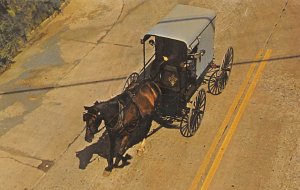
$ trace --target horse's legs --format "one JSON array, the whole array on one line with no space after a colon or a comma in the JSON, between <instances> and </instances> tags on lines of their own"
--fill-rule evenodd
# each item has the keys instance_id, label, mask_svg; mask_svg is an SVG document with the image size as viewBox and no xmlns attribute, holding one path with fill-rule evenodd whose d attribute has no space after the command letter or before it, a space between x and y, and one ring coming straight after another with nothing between
<instances>
[{"instance_id":1,"label":"horse's legs","mask_svg":"<svg viewBox=\"0 0 300 190\"><path fill-rule=\"evenodd\" d=\"M141 155L145 152L146 138L143 138L142 142L141 143L140 148L137 149L137 152L138 156L143 156Z\"/></svg>"},{"instance_id":2,"label":"horse's legs","mask_svg":"<svg viewBox=\"0 0 300 190\"><path fill-rule=\"evenodd\" d=\"M140 148L137 149L137 153L140 157L145 151L146 141L147 135L150 130L153 118L154 117L150 116L146 118L141 121L140 126L141 124L141 129L143 129L142 134L143 135L139 137L142 139L143 139L141 143Z\"/></svg>"},{"instance_id":3,"label":"horse's legs","mask_svg":"<svg viewBox=\"0 0 300 190\"><path fill-rule=\"evenodd\" d=\"M116 167L118 167L119 162L122 160L122 164L125 165L127 162L127 158L122 155L125 153L127 145L128 145L129 141L129 135L125 135L121 140L121 143L119 151L117 154L117 155L114 165Z\"/></svg>"},{"instance_id":4,"label":"horse's legs","mask_svg":"<svg viewBox=\"0 0 300 190\"><path fill-rule=\"evenodd\" d=\"M143 128L143 132L142 136L143 134L142 138L144 139L146 138L148 133L149 133L152 123L153 119L153 116L150 116L146 118L142 121L141 125L143 125L142 130Z\"/></svg>"},{"instance_id":5,"label":"horse's legs","mask_svg":"<svg viewBox=\"0 0 300 190\"><path fill-rule=\"evenodd\" d=\"M107 160L108 161L108 165L105 169L105 171L107 171L111 172L113 168L113 159L114 155L115 143L115 137L114 135L109 133L109 138L110 142L109 153Z\"/></svg>"}]
</instances>

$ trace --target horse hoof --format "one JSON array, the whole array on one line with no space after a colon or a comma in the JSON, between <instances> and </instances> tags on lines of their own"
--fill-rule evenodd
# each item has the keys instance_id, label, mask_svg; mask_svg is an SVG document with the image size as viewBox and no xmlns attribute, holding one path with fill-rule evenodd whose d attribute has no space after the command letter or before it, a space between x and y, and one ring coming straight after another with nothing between
<instances>
[{"instance_id":1,"label":"horse hoof","mask_svg":"<svg viewBox=\"0 0 300 190\"><path fill-rule=\"evenodd\" d=\"M125 155L126 160L128 160L132 159L132 156L128 154Z\"/></svg>"},{"instance_id":2,"label":"horse hoof","mask_svg":"<svg viewBox=\"0 0 300 190\"><path fill-rule=\"evenodd\" d=\"M104 170L103 172L103 176L106 177L108 177L111 173L111 171Z\"/></svg>"},{"instance_id":3,"label":"horse hoof","mask_svg":"<svg viewBox=\"0 0 300 190\"><path fill-rule=\"evenodd\" d=\"M120 165L115 163L113 166L115 167L113 168L118 168L119 166Z\"/></svg>"},{"instance_id":4,"label":"horse hoof","mask_svg":"<svg viewBox=\"0 0 300 190\"><path fill-rule=\"evenodd\" d=\"M130 163L131 162L126 161L122 163L122 167L128 166Z\"/></svg>"},{"instance_id":5,"label":"horse hoof","mask_svg":"<svg viewBox=\"0 0 300 190\"><path fill-rule=\"evenodd\" d=\"M142 156L145 151L145 149L143 148L139 148L141 149L137 149L137 154L138 156Z\"/></svg>"}]
</instances>

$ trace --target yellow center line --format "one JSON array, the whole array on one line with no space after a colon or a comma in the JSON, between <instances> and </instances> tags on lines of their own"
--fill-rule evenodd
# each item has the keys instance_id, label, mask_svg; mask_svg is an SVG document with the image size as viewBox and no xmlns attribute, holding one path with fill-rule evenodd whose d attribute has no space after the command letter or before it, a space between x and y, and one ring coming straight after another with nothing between
<instances>
[{"instance_id":1,"label":"yellow center line","mask_svg":"<svg viewBox=\"0 0 300 190\"><path fill-rule=\"evenodd\" d=\"M216 149L219 142L222 137L223 133L229 122L245 90L248 84L255 69L255 64L252 64L249 69L247 73L246 77L243 82L239 89L237 94L224 119L221 125L221 126L217 132L213 141L208 151L205 156L203 161L198 170L196 176L195 176L191 185L188 190L195 190L197 187L209 164L215 150ZM260 58L264 51L263 49L260 49L257 54L255 58L256 61Z\"/></svg>"},{"instance_id":2,"label":"yellow center line","mask_svg":"<svg viewBox=\"0 0 300 190\"><path fill-rule=\"evenodd\" d=\"M252 82L247 92L235 117L230 128L229 129L227 134L216 156L215 160L214 160L206 178L203 183L201 190L207 190L218 168L226 150L231 140L239 122L251 97L260 78L266 65L267 61L262 61L264 62L261 62ZM266 53L263 60L265 60L269 59L271 54L272 50L268 49Z\"/></svg>"}]
</instances>

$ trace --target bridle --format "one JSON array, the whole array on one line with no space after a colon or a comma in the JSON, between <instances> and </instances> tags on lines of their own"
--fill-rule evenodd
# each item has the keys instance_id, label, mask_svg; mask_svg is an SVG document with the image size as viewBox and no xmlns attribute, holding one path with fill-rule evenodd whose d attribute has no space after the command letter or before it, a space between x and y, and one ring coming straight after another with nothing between
<instances>
[{"instance_id":1,"label":"bridle","mask_svg":"<svg viewBox=\"0 0 300 190\"><path fill-rule=\"evenodd\" d=\"M120 111L123 112L125 108L126 107L122 107L122 109L120 110L119 111L111 120L107 122L104 119L105 124L104 126L99 129L98 129L94 131L91 130L90 127L86 126L86 129L93 133L94 134L95 134L101 131L105 128L109 129L111 128L110 126L111 122L119 116L120 112ZM100 115L102 115L100 111L96 110L96 112L97 114L92 113L88 112L89 111L83 113L83 121L87 121L87 116L89 115L93 121L94 123L97 120ZM120 104L119 100L118 103Z\"/></svg>"},{"instance_id":2,"label":"bridle","mask_svg":"<svg viewBox=\"0 0 300 190\"><path fill-rule=\"evenodd\" d=\"M89 120L93 120L93 122L97 122L96 121L101 114L100 112L96 112L99 114L90 113L88 112L84 112L83 115L83 121L87 122L85 121ZM97 127L93 127L93 129L91 129L90 125L87 124L85 127L87 130L93 134L95 134L101 131L102 129L103 128L99 129L95 128Z\"/></svg>"},{"instance_id":3,"label":"bridle","mask_svg":"<svg viewBox=\"0 0 300 190\"><path fill-rule=\"evenodd\" d=\"M94 134L99 132L105 128L110 131L114 131L112 126L110 125L112 121L118 118L118 120L115 126L120 125L124 125L123 122L123 116L125 108L129 105L123 105L118 99L116 100L119 105L119 109L118 113L113 116L112 119L107 122L104 119L105 125L101 128L96 130ZM100 111L96 110L96 113L98 114L88 112L88 111L83 113L83 120L86 121L87 121L87 116L89 115L94 121L95 122L98 118L101 114L102 115ZM127 93L131 100L130 104L131 103L132 103L138 111L138 118L142 117L141 116L141 112L137 104L134 100L135 93L131 92L128 90L124 92ZM90 128L90 127L85 126L89 131L93 133Z\"/></svg>"}]
</instances>

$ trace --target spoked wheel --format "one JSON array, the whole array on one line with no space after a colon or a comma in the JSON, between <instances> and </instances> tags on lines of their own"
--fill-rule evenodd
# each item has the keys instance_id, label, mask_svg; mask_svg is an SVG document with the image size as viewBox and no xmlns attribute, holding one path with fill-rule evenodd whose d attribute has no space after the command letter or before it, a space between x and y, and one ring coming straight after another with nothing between
<instances>
[{"instance_id":1,"label":"spoked wheel","mask_svg":"<svg viewBox=\"0 0 300 190\"><path fill-rule=\"evenodd\" d=\"M180 131L182 135L186 137L190 137L194 135L200 126L201 122L203 118L206 104L206 94L204 89L200 89L197 94L193 99L191 103L191 106L189 110L183 117L181 122L181 126Z\"/></svg>"},{"instance_id":2,"label":"spoked wheel","mask_svg":"<svg viewBox=\"0 0 300 190\"><path fill-rule=\"evenodd\" d=\"M232 68L234 55L234 51L232 47L229 47L227 51L224 56L222 63L221 70L222 71L221 80L223 88L224 89L228 81Z\"/></svg>"},{"instance_id":3,"label":"spoked wheel","mask_svg":"<svg viewBox=\"0 0 300 190\"><path fill-rule=\"evenodd\" d=\"M208 81L208 89L211 94L216 95L220 94L223 90L224 88L221 77L221 72L219 70L215 70L217 71L214 71L212 75L210 77Z\"/></svg>"},{"instance_id":4,"label":"spoked wheel","mask_svg":"<svg viewBox=\"0 0 300 190\"><path fill-rule=\"evenodd\" d=\"M185 137L190 137L193 135L189 132L188 127L188 118L189 112L184 111L180 125L180 133Z\"/></svg>"},{"instance_id":5,"label":"spoked wheel","mask_svg":"<svg viewBox=\"0 0 300 190\"><path fill-rule=\"evenodd\" d=\"M137 82L138 78L139 78L139 74L135 72L131 74L130 74L127 78L123 88L123 92L124 91L130 86L134 83Z\"/></svg>"},{"instance_id":6,"label":"spoked wheel","mask_svg":"<svg viewBox=\"0 0 300 190\"><path fill-rule=\"evenodd\" d=\"M217 70L213 72L213 73L210 77L208 83L208 89L211 94L216 95L220 94L224 89L229 79L230 74L232 69L233 59L234 54L233 49L234 48L230 47L225 54L220 69Z\"/></svg>"}]
</instances>

